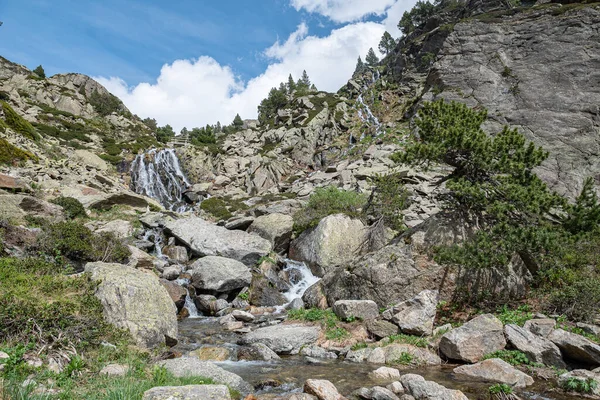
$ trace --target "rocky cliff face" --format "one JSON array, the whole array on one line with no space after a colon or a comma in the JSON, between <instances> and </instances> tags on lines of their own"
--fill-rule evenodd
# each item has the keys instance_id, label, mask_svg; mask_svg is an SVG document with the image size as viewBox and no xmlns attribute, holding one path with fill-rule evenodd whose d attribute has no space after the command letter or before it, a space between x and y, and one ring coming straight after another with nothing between
<instances>
[{"instance_id":1,"label":"rocky cliff face","mask_svg":"<svg viewBox=\"0 0 600 400\"><path fill-rule=\"evenodd\" d=\"M493 134L506 124L518 128L530 139L550 152L550 156L539 172L552 188L571 197L578 193L585 178L591 175L600 182L600 165L598 160L600 123L600 7L598 3L565 5L547 4L521 9L509 9L505 3L492 1L486 4L476 1L469 1L460 13L439 15L433 18L418 32L400 43L396 53L390 59L388 71L393 76L405 94L404 99L408 116L412 114L421 102L441 98L464 102L473 107L483 107L489 110L488 131Z\"/></svg>"}]
</instances>

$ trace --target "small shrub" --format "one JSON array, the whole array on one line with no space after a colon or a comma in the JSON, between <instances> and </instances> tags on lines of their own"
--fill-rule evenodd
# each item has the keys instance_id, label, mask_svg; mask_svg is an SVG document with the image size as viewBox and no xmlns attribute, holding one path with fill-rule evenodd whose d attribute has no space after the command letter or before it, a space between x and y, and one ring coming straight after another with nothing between
<instances>
[{"instance_id":1,"label":"small shrub","mask_svg":"<svg viewBox=\"0 0 600 400\"><path fill-rule=\"evenodd\" d=\"M88 99L90 103L94 108L99 115L103 116L107 116L115 112L119 112L122 108L122 104L120 100L115 96L109 93L107 94L101 94L96 90L94 90Z\"/></svg>"},{"instance_id":2,"label":"small shrub","mask_svg":"<svg viewBox=\"0 0 600 400\"><path fill-rule=\"evenodd\" d=\"M497 309L497 316L504 325L509 324L515 324L521 326L523 326L526 321L533 318L533 314L527 305L520 306L516 309L509 309L507 305L503 305L501 308Z\"/></svg>"},{"instance_id":3,"label":"small shrub","mask_svg":"<svg viewBox=\"0 0 600 400\"><path fill-rule=\"evenodd\" d=\"M520 351L516 350L498 350L498 351L485 355L484 359L498 358L503 360L508 363L514 366L523 365L527 365L531 364L530 360L525 354Z\"/></svg>"},{"instance_id":4,"label":"small shrub","mask_svg":"<svg viewBox=\"0 0 600 400\"><path fill-rule=\"evenodd\" d=\"M44 70L42 66L43 65L40 65L36 67L32 72L38 76L39 77L43 79L47 78Z\"/></svg>"},{"instance_id":5,"label":"small shrub","mask_svg":"<svg viewBox=\"0 0 600 400\"><path fill-rule=\"evenodd\" d=\"M294 232L299 233L305 230L316 226L320 220L330 215L342 213L354 218L360 217L362 208L366 203L366 196L356 192L342 190L332 186L325 188L317 188L310 198L306 207L296 213L294 217Z\"/></svg>"},{"instance_id":6,"label":"small shrub","mask_svg":"<svg viewBox=\"0 0 600 400\"><path fill-rule=\"evenodd\" d=\"M488 390L490 394L501 394L499 393L506 394L512 394L513 392L512 387L506 384L496 384L489 387Z\"/></svg>"},{"instance_id":7,"label":"small shrub","mask_svg":"<svg viewBox=\"0 0 600 400\"><path fill-rule=\"evenodd\" d=\"M68 219L82 218L86 218L87 216L86 212L84 207L79 200L71 197L65 197L61 196L57 198L50 201L62 207L65 214Z\"/></svg>"},{"instance_id":8,"label":"small shrub","mask_svg":"<svg viewBox=\"0 0 600 400\"><path fill-rule=\"evenodd\" d=\"M219 220L226 220L232 217L232 213L228 209L226 204L224 200L220 198L216 197L212 197L202 201L200 205L201 209L209 213Z\"/></svg>"},{"instance_id":9,"label":"small shrub","mask_svg":"<svg viewBox=\"0 0 600 400\"><path fill-rule=\"evenodd\" d=\"M338 341L349 337L350 333L345 329L340 327L335 327L337 328L333 328L327 329L325 335L327 340Z\"/></svg>"},{"instance_id":10,"label":"small shrub","mask_svg":"<svg viewBox=\"0 0 600 400\"><path fill-rule=\"evenodd\" d=\"M355 344L351 347L352 352L353 351L356 351L361 349L368 348L368 347L367 343L363 342L359 342Z\"/></svg>"},{"instance_id":11,"label":"small shrub","mask_svg":"<svg viewBox=\"0 0 600 400\"><path fill-rule=\"evenodd\" d=\"M25 161L30 159L36 161L38 160L37 156L27 151L21 149L13 145L4 139L0 138L0 164L7 164L11 165Z\"/></svg>"},{"instance_id":12,"label":"small shrub","mask_svg":"<svg viewBox=\"0 0 600 400\"><path fill-rule=\"evenodd\" d=\"M411 354L406 352L402 352L398 358L394 360L391 361L390 364L409 365L413 364L414 360L414 356Z\"/></svg>"},{"instance_id":13,"label":"small shrub","mask_svg":"<svg viewBox=\"0 0 600 400\"><path fill-rule=\"evenodd\" d=\"M4 113L6 124L18 133L29 139L34 140L38 140L38 136L32 124L22 118L7 102L3 101L1 102Z\"/></svg>"},{"instance_id":14,"label":"small shrub","mask_svg":"<svg viewBox=\"0 0 600 400\"><path fill-rule=\"evenodd\" d=\"M562 287L552 292L549 298L547 308L550 311L563 314L572 320L581 321L591 321L598 315L596 310L600 309L600 278L596 277L588 277L578 276L578 279L571 284Z\"/></svg>"},{"instance_id":15,"label":"small shrub","mask_svg":"<svg viewBox=\"0 0 600 400\"><path fill-rule=\"evenodd\" d=\"M571 377L564 382L562 386L564 390L571 391L582 393L591 394L596 390L598 386L598 382L592 378L582 379L584 378Z\"/></svg>"}]
</instances>

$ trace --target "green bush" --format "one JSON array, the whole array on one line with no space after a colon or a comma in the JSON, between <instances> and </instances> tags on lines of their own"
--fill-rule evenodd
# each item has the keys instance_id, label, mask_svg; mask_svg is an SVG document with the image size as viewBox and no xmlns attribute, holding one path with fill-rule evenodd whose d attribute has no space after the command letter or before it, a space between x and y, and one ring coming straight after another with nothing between
<instances>
[{"instance_id":1,"label":"green bush","mask_svg":"<svg viewBox=\"0 0 600 400\"><path fill-rule=\"evenodd\" d=\"M408 205L409 193L405 188L402 180L403 176L400 174L390 174L388 175L378 176L372 179L374 187L373 191L365 208L365 213L374 216L375 218L382 219L385 225L394 230L401 230L404 228L402 210L406 209Z\"/></svg>"},{"instance_id":2,"label":"green bush","mask_svg":"<svg viewBox=\"0 0 600 400\"><path fill-rule=\"evenodd\" d=\"M44 227L44 233L38 241L37 245L42 252L57 257L66 257L72 261L81 262L99 261L110 262L125 262L130 255L129 249L111 232L104 232L100 234L95 234L79 222L70 221L53 224Z\"/></svg>"},{"instance_id":3,"label":"green bush","mask_svg":"<svg viewBox=\"0 0 600 400\"><path fill-rule=\"evenodd\" d=\"M209 213L219 220L226 220L232 217L232 213L228 210L226 202L222 199L217 197L212 197L202 201L200 205L201 209Z\"/></svg>"},{"instance_id":4,"label":"green bush","mask_svg":"<svg viewBox=\"0 0 600 400\"><path fill-rule=\"evenodd\" d=\"M500 350L488 354L483 357L485 359L499 358L510 364L514 366L523 365L527 365L531 364L530 360L525 354L520 351L516 350Z\"/></svg>"},{"instance_id":5,"label":"green bush","mask_svg":"<svg viewBox=\"0 0 600 400\"><path fill-rule=\"evenodd\" d=\"M599 386L597 381L591 378L584 379L584 378L571 377L565 381L562 385L564 390L590 394L593 393L595 389Z\"/></svg>"},{"instance_id":6,"label":"green bush","mask_svg":"<svg viewBox=\"0 0 600 400\"><path fill-rule=\"evenodd\" d=\"M317 226L320 220L330 215L342 213L354 218L361 216L361 212L366 203L366 195L355 192L342 190L331 186L326 188L317 188L309 199L308 204L294 215L294 232L299 233L305 230Z\"/></svg>"},{"instance_id":7,"label":"green bush","mask_svg":"<svg viewBox=\"0 0 600 400\"><path fill-rule=\"evenodd\" d=\"M38 76L43 79L46 78L46 75L44 70L42 66L43 65L39 65L31 72L35 73Z\"/></svg>"},{"instance_id":8,"label":"green bush","mask_svg":"<svg viewBox=\"0 0 600 400\"><path fill-rule=\"evenodd\" d=\"M105 94L101 94L96 90L94 90L88 99L90 103L94 108L96 112L102 116L108 116L114 112L119 113L122 109L122 104L120 100L115 96L109 93Z\"/></svg>"},{"instance_id":9,"label":"green bush","mask_svg":"<svg viewBox=\"0 0 600 400\"><path fill-rule=\"evenodd\" d=\"M526 321L532 319L534 314L532 313L527 305L522 305L515 309L510 309L507 305L503 305L502 307L496 310L498 319L500 319L504 325L509 324L515 324L521 326L523 326Z\"/></svg>"},{"instance_id":10,"label":"green bush","mask_svg":"<svg viewBox=\"0 0 600 400\"><path fill-rule=\"evenodd\" d=\"M15 132L19 133L25 137L35 141L39 138L32 124L27 121L14 111L14 110L7 102L3 101L1 103L7 125L12 128Z\"/></svg>"},{"instance_id":11,"label":"green bush","mask_svg":"<svg viewBox=\"0 0 600 400\"><path fill-rule=\"evenodd\" d=\"M13 145L4 139L0 138L0 164L7 164L11 165L25 161L30 159L36 161L38 160L37 156L27 151L21 149Z\"/></svg>"},{"instance_id":12,"label":"green bush","mask_svg":"<svg viewBox=\"0 0 600 400\"><path fill-rule=\"evenodd\" d=\"M86 212L84 207L79 200L71 197L65 197L61 196L50 201L62 207L65 214L68 219L82 218L86 218L87 216Z\"/></svg>"},{"instance_id":13,"label":"green bush","mask_svg":"<svg viewBox=\"0 0 600 400\"><path fill-rule=\"evenodd\" d=\"M513 393L513 391L512 387L506 384L494 384L488 388L489 393L492 395L502 394L509 395Z\"/></svg>"},{"instance_id":14,"label":"green bush","mask_svg":"<svg viewBox=\"0 0 600 400\"><path fill-rule=\"evenodd\" d=\"M549 311L564 315L571 320L593 322L600 308L600 277L578 276L574 282L552 291L549 297L547 305L544 307Z\"/></svg>"}]
</instances>

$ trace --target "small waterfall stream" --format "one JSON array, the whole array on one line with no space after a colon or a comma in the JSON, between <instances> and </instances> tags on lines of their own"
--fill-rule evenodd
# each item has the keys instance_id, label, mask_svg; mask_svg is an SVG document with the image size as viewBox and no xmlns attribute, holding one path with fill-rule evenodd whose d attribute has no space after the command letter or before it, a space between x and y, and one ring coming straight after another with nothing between
<instances>
[{"instance_id":1,"label":"small waterfall stream","mask_svg":"<svg viewBox=\"0 0 600 400\"><path fill-rule=\"evenodd\" d=\"M162 149L164 150L151 149L145 153L137 155L131 166L130 172L131 178L131 187L136 193L145 195L154 199L161 203L164 207L171 211L184 212L188 210L188 206L183 200L182 196L184 191L191 185L182 171L174 149Z\"/></svg>"},{"instance_id":2,"label":"small waterfall stream","mask_svg":"<svg viewBox=\"0 0 600 400\"><path fill-rule=\"evenodd\" d=\"M305 292L309 287L318 282L321 278L316 277L304 262L300 262L288 259L285 260L286 265L283 270L285 272L290 272L290 280L291 286L289 290L283 293L289 304L294 300L302 297Z\"/></svg>"}]
</instances>

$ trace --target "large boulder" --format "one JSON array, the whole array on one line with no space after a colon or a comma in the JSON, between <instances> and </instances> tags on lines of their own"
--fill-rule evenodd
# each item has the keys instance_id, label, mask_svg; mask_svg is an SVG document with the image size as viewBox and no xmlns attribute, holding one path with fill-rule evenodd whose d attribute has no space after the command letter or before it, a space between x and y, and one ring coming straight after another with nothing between
<instances>
[{"instance_id":1,"label":"large boulder","mask_svg":"<svg viewBox=\"0 0 600 400\"><path fill-rule=\"evenodd\" d=\"M321 281L320 281L308 287L302 297L302 300L307 308L328 309L328 304L327 299L324 293L323 287Z\"/></svg>"},{"instance_id":2,"label":"large boulder","mask_svg":"<svg viewBox=\"0 0 600 400\"><path fill-rule=\"evenodd\" d=\"M233 259L241 262L248 266L252 266L262 257L266 255L271 251L272 247L270 242L256 235L237 230L230 230L210 223L200 218L194 217L190 217L166 222L165 228L180 241L190 248L193 253L199 256L220 256Z\"/></svg>"},{"instance_id":3,"label":"large boulder","mask_svg":"<svg viewBox=\"0 0 600 400\"><path fill-rule=\"evenodd\" d=\"M277 325L260 328L243 336L239 341L240 344L249 345L256 343L262 343L278 354L298 354L302 346L315 343L319 337L320 329L315 326L305 326L294 324L288 325Z\"/></svg>"},{"instance_id":4,"label":"large boulder","mask_svg":"<svg viewBox=\"0 0 600 400\"><path fill-rule=\"evenodd\" d=\"M339 393L335 386L331 382L326 380L308 379L304 385L304 393L311 394L316 396L318 400L344 400L345 398L341 395Z\"/></svg>"},{"instance_id":5,"label":"large boulder","mask_svg":"<svg viewBox=\"0 0 600 400\"><path fill-rule=\"evenodd\" d=\"M452 371L460 378L470 380L503 383L517 388L521 388L534 384L533 378L518 370L503 360L496 358L491 358L472 365L464 365L456 368Z\"/></svg>"},{"instance_id":6,"label":"large boulder","mask_svg":"<svg viewBox=\"0 0 600 400\"><path fill-rule=\"evenodd\" d=\"M410 355L411 362L415 365L439 365L443 362L438 355L426 349L418 347L413 345L407 344L394 343L384 347L380 347L373 349L366 359L367 362L376 363L396 364L399 362L405 362L406 355Z\"/></svg>"},{"instance_id":7,"label":"large boulder","mask_svg":"<svg viewBox=\"0 0 600 400\"><path fill-rule=\"evenodd\" d=\"M58 222L64 220L64 215L62 207L42 200L35 197L19 194L0 194L0 220L7 220L16 225L26 223L25 216L32 216L41 218L50 222Z\"/></svg>"},{"instance_id":8,"label":"large boulder","mask_svg":"<svg viewBox=\"0 0 600 400\"><path fill-rule=\"evenodd\" d=\"M277 213L260 216L253 221L247 231L249 233L254 233L265 239L270 241L275 251L279 253L287 252L291 239L294 221L292 217L288 215Z\"/></svg>"},{"instance_id":9,"label":"large boulder","mask_svg":"<svg viewBox=\"0 0 600 400\"><path fill-rule=\"evenodd\" d=\"M192 264L190 272L192 277L192 285L202 293L209 293L214 294L219 293L223 293L249 286L252 279L252 275L249 268L241 262L236 260L217 256L207 256L199 259Z\"/></svg>"},{"instance_id":10,"label":"large boulder","mask_svg":"<svg viewBox=\"0 0 600 400\"><path fill-rule=\"evenodd\" d=\"M494 316L490 314L484 314L473 319L460 327L454 329L442 336L439 346L440 352L449 359L474 363L480 361L484 355L503 349L506 345L506 340L504 335L502 322Z\"/></svg>"},{"instance_id":11,"label":"large boulder","mask_svg":"<svg viewBox=\"0 0 600 400\"><path fill-rule=\"evenodd\" d=\"M379 316L379 309L376 303L371 300L338 300L333 306L333 311L340 319L345 320L356 318L363 320L373 320Z\"/></svg>"},{"instance_id":12,"label":"large boulder","mask_svg":"<svg viewBox=\"0 0 600 400\"><path fill-rule=\"evenodd\" d=\"M176 315L177 309L171 297L165 288L161 285L157 276L151 273L145 273L141 271L124 265L96 262L85 265L85 271L90 274L92 280L98 283L96 295L102 304L106 320L117 327L128 330L138 345L150 348L165 344L175 344L178 332Z\"/></svg>"},{"instance_id":13,"label":"large boulder","mask_svg":"<svg viewBox=\"0 0 600 400\"><path fill-rule=\"evenodd\" d=\"M423 400L469 400L461 391L448 389L432 381L427 381L419 375L413 374L405 374L400 379L402 384L408 393L416 399Z\"/></svg>"},{"instance_id":14,"label":"large boulder","mask_svg":"<svg viewBox=\"0 0 600 400\"><path fill-rule=\"evenodd\" d=\"M231 398L228 387L224 385L187 385L185 386L171 386L157 387L147 390L144 394L142 400L226 400L231 400Z\"/></svg>"},{"instance_id":15,"label":"large boulder","mask_svg":"<svg viewBox=\"0 0 600 400\"><path fill-rule=\"evenodd\" d=\"M162 366L176 377L202 377L212 379L215 383L224 384L231 388L243 393L248 393L252 391L252 386L246 382L239 376L233 373L229 372L210 362L200 360L193 357L183 357L172 359L159 362L159 365Z\"/></svg>"},{"instance_id":16,"label":"large boulder","mask_svg":"<svg viewBox=\"0 0 600 400\"><path fill-rule=\"evenodd\" d=\"M387 307L392 304L411 299L424 290L436 290L442 288L442 294L444 298L449 298L453 289L454 274L446 272L446 268L430 261L425 257L415 254L410 247L402 244L386 246L375 252L348 262L348 266L338 268L326 274L323 278L321 284L329 304L334 304L336 300L347 299L366 299L375 301L379 307Z\"/></svg>"},{"instance_id":17,"label":"large boulder","mask_svg":"<svg viewBox=\"0 0 600 400\"><path fill-rule=\"evenodd\" d=\"M580 335L562 330L563 329L556 329L548 336L548 340L552 341L562 352L565 358L582 363L594 366L600 365L600 345L593 342Z\"/></svg>"},{"instance_id":18,"label":"large boulder","mask_svg":"<svg viewBox=\"0 0 600 400\"><path fill-rule=\"evenodd\" d=\"M343 214L329 215L321 220L317 226L304 232L291 243L289 254L291 259L306 262L316 276L322 277L337 266L349 263L359 254L360 250L366 239L366 230L361 220L353 219Z\"/></svg>"},{"instance_id":19,"label":"large boulder","mask_svg":"<svg viewBox=\"0 0 600 400\"><path fill-rule=\"evenodd\" d=\"M438 291L430 290L424 290L415 297L411 299L395 305L392 310L393 316L392 320L400 329L403 333L421 336L430 336L433 330L433 326L437 308L437 304L439 295Z\"/></svg>"},{"instance_id":20,"label":"large boulder","mask_svg":"<svg viewBox=\"0 0 600 400\"><path fill-rule=\"evenodd\" d=\"M509 324L505 326L505 335L509 344L514 348L524 353L531 362L552 366L562 369L566 368L559 349L556 345L549 340L536 335L530 331L514 324Z\"/></svg>"},{"instance_id":21,"label":"large boulder","mask_svg":"<svg viewBox=\"0 0 600 400\"><path fill-rule=\"evenodd\" d=\"M525 322L523 328L533 333L538 336L544 337L545 338L554 330L556 326L556 322L554 319L546 318L542 318L540 319L532 319Z\"/></svg>"}]
</instances>

